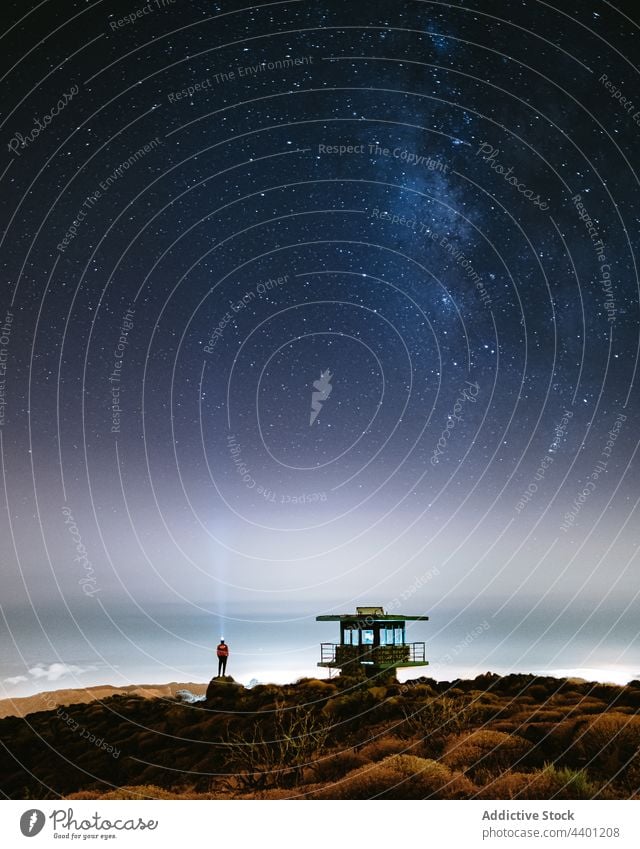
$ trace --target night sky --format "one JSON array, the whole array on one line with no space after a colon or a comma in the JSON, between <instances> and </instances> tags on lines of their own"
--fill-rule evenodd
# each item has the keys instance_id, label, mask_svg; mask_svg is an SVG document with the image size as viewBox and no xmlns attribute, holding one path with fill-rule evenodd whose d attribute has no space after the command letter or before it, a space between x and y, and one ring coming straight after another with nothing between
<instances>
[{"instance_id":1,"label":"night sky","mask_svg":"<svg viewBox=\"0 0 640 849\"><path fill-rule=\"evenodd\" d=\"M638 577L638 385L640 306L638 277L640 97L636 3L471 0L467 2L292 0L265 3L152 0L148 3L19 0L2 6L0 447L2 458L0 696L97 682L207 680L214 671L213 649L222 633L232 646L229 672L245 682L315 674L320 642L338 636L314 617L376 603L394 612L431 616L408 633L427 644L431 676L448 678L487 671L567 672L618 682L640 676Z\"/></svg>"}]
</instances>

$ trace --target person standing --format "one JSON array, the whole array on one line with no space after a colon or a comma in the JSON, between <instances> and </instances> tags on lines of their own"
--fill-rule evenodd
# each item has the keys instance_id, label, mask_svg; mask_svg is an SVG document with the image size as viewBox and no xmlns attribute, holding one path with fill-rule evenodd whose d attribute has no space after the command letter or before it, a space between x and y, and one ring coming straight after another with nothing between
<instances>
[{"instance_id":1,"label":"person standing","mask_svg":"<svg viewBox=\"0 0 640 849\"><path fill-rule=\"evenodd\" d=\"M218 668L218 677L223 677L226 673L226 666L229 654L229 649L223 638L221 639L219 645L217 646Z\"/></svg>"}]
</instances>

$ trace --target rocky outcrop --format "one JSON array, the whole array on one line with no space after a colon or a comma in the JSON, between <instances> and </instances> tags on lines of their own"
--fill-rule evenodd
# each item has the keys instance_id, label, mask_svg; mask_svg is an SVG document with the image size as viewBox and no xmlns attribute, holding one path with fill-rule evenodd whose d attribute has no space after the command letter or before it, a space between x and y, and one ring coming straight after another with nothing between
<instances>
[{"instance_id":1,"label":"rocky outcrop","mask_svg":"<svg viewBox=\"0 0 640 849\"><path fill-rule=\"evenodd\" d=\"M221 696L233 696L234 693L240 693L245 691L244 686L235 681L231 676L212 677L206 691L206 702L215 701Z\"/></svg>"}]
</instances>

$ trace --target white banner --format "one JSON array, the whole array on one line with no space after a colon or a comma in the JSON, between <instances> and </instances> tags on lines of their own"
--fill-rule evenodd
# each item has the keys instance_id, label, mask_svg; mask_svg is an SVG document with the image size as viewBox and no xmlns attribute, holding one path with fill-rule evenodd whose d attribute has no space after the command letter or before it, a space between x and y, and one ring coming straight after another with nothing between
<instances>
[{"instance_id":1,"label":"white banner","mask_svg":"<svg viewBox=\"0 0 640 849\"><path fill-rule=\"evenodd\" d=\"M304 802L292 800L274 801L101 801L44 802L28 801L5 801L0 807L0 829L3 845L12 849L31 846L35 849L72 844L111 845L120 849L148 846L181 847L186 841L212 848L229 841L234 849L286 849L303 846L308 849L340 848L363 840L387 847L410 840L412 846L474 849L480 847L560 846L563 842L574 848L589 845L603 849L637 849L640 845L640 809L635 801L541 801L531 802L435 801L332 801Z\"/></svg>"}]
</instances>

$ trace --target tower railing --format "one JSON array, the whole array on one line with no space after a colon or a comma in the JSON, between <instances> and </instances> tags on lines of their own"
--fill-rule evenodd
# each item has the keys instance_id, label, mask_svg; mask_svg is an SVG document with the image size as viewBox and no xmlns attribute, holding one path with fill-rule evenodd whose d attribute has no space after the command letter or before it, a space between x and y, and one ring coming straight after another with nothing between
<instances>
[{"instance_id":1,"label":"tower railing","mask_svg":"<svg viewBox=\"0 0 640 849\"><path fill-rule=\"evenodd\" d=\"M420 642L376 646L370 645L347 645L331 643L321 643L321 664L331 666L342 667L352 663L363 663L383 666L406 663L425 663L425 642Z\"/></svg>"}]
</instances>

